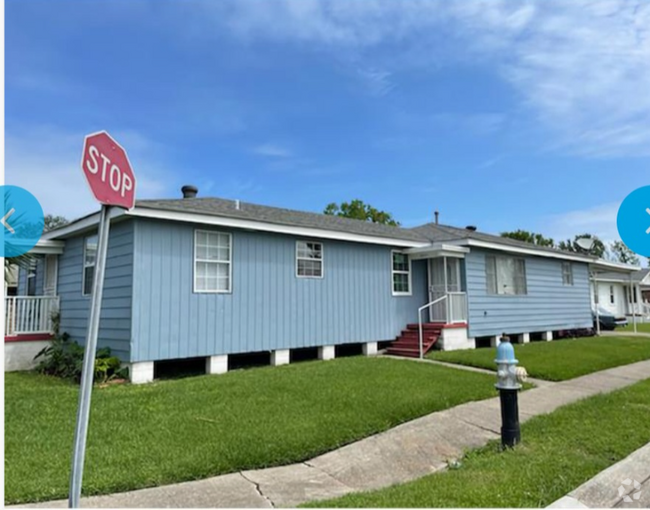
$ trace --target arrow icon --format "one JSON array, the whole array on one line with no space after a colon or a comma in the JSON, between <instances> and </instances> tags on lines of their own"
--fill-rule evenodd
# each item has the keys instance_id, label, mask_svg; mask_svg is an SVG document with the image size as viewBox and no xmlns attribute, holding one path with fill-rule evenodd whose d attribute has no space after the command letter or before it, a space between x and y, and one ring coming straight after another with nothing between
<instances>
[{"instance_id":1,"label":"arrow icon","mask_svg":"<svg viewBox=\"0 0 650 510\"><path fill-rule=\"evenodd\" d=\"M650 228L649 226L647 230L646 228L646 234L650 234ZM650 208L646 208L646 212L650 215Z\"/></svg>"},{"instance_id":2,"label":"arrow icon","mask_svg":"<svg viewBox=\"0 0 650 510\"><path fill-rule=\"evenodd\" d=\"M11 208L9 211L0 221L4 227L8 229L11 234L15 234L15 231L7 221L9 217L15 213L15 209Z\"/></svg>"}]
</instances>

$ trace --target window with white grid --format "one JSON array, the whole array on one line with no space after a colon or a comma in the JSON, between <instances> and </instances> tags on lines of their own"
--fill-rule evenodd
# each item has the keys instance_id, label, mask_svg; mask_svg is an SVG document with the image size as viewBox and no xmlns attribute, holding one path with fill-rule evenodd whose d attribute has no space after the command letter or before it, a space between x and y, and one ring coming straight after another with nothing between
<instances>
[{"instance_id":1,"label":"window with white grid","mask_svg":"<svg viewBox=\"0 0 650 510\"><path fill-rule=\"evenodd\" d=\"M231 293L232 284L232 234L211 231L195 230L194 265L194 292L203 293Z\"/></svg>"},{"instance_id":2,"label":"window with white grid","mask_svg":"<svg viewBox=\"0 0 650 510\"><path fill-rule=\"evenodd\" d=\"M393 250L392 255L392 291L393 295L411 295L411 265L408 255Z\"/></svg>"},{"instance_id":3,"label":"window with white grid","mask_svg":"<svg viewBox=\"0 0 650 510\"><path fill-rule=\"evenodd\" d=\"M322 243L317 242L297 241L296 246L296 276L302 278L323 278L323 247Z\"/></svg>"}]
</instances>

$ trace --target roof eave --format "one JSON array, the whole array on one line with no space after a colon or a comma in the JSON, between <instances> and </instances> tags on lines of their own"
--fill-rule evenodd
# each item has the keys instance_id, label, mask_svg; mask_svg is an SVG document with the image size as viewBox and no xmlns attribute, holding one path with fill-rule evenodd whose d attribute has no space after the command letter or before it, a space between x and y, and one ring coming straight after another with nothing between
<instances>
[{"instance_id":1,"label":"roof eave","mask_svg":"<svg viewBox=\"0 0 650 510\"><path fill-rule=\"evenodd\" d=\"M130 211L114 208L111 212L111 218L139 217L169 221L175 221L267 232L299 236L383 245L406 248L426 246L427 242L367 234L361 234L332 230L308 227L293 226L262 221L191 212L175 211L149 207L140 207L136 206ZM94 213L63 227L44 235L42 239L60 239L93 229L99 222L99 213Z\"/></svg>"}]
</instances>

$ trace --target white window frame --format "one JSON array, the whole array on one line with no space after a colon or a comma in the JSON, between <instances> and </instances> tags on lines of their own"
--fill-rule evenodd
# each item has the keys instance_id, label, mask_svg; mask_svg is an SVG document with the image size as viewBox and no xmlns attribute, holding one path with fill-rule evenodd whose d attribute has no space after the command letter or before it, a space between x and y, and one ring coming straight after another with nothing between
<instances>
[{"instance_id":1,"label":"white window frame","mask_svg":"<svg viewBox=\"0 0 650 510\"><path fill-rule=\"evenodd\" d=\"M202 229L194 229L193 250L193 293L202 294L232 294L233 284L232 280L233 242L232 234L227 232ZM200 259L197 258L197 238L199 233L214 234L218 234L227 236L229 240L229 260L227 261ZM205 289L201 290L197 289L197 263L228 264L228 290L215 290Z\"/></svg>"},{"instance_id":2,"label":"white window frame","mask_svg":"<svg viewBox=\"0 0 650 510\"><path fill-rule=\"evenodd\" d=\"M306 240L297 240L295 246L295 272L296 278L305 279L324 279L324 243L320 241ZM300 275L298 271L299 265L299 260L314 261L320 261L321 267L320 276L316 275ZM299 256L299 247L300 243L304 243L315 244L320 245L320 252L321 256L320 259L308 258Z\"/></svg>"},{"instance_id":3,"label":"white window frame","mask_svg":"<svg viewBox=\"0 0 650 510\"><path fill-rule=\"evenodd\" d=\"M485 256L485 259L486 294L490 296L511 297L519 297L528 295L528 286L526 264L526 259L522 257L498 255L493 255L490 254ZM523 292L519 293L516 292L517 289L515 285L515 292L511 293L499 292L503 290L503 286L499 284L498 271L499 260L506 260L511 259L517 263L519 260L522 264L523 272ZM491 257L495 260L494 271L495 292L492 292L490 288L490 281L488 267L488 261ZM516 283L517 274L515 273L514 278Z\"/></svg>"},{"instance_id":4,"label":"white window frame","mask_svg":"<svg viewBox=\"0 0 650 510\"><path fill-rule=\"evenodd\" d=\"M615 303L616 305L615 294L614 285L610 285L609 288L610 293L609 291L610 296L609 301L610 299L610 304L614 305Z\"/></svg>"},{"instance_id":5,"label":"white window frame","mask_svg":"<svg viewBox=\"0 0 650 510\"><path fill-rule=\"evenodd\" d=\"M574 284L573 264L570 262L562 262L561 270L562 272L562 279L563 285L568 286L573 286Z\"/></svg>"},{"instance_id":6,"label":"white window frame","mask_svg":"<svg viewBox=\"0 0 650 510\"><path fill-rule=\"evenodd\" d=\"M83 238L83 249L82 272L82 279L81 283L83 296L88 296L92 295L92 287L94 284L96 274L96 266L98 250L98 244L95 250L95 262L92 264L87 264L86 261L87 241L92 238L96 238L98 243L98 234L92 234ZM93 268L93 280L91 285L91 289L85 289L86 279L86 270L89 266Z\"/></svg>"},{"instance_id":7,"label":"white window frame","mask_svg":"<svg viewBox=\"0 0 650 510\"><path fill-rule=\"evenodd\" d=\"M26 281L25 294L28 296L36 296L36 290L38 263L36 259L32 258L29 262L26 272ZM34 289L33 293L30 295L30 286L33 285Z\"/></svg>"},{"instance_id":8,"label":"white window frame","mask_svg":"<svg viewBox=\"0 0 650 510\"><path fill-rule=\"evenodd\" d=\"M395 270L394 265L394 256L396 253L404 255L404 252L400 250L391 250L390 258L391 278L391 291L393 296L412 296L412 262L411 257L407 255L408 265L408 271L400 270ZM395 291L395 286L394 275L397 274L408 274L408 292L401 292Z\"/></svg>"}]
</instances>

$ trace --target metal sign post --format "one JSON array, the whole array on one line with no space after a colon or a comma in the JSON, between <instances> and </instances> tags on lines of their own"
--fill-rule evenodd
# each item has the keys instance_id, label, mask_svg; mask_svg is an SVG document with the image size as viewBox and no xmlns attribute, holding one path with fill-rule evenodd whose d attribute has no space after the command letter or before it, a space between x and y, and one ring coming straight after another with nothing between
<instances>
[{"instance_id":1,"label":"metal sign post","mask_svg":"<svg viewBox=\"0 0 650 510\"><path fill-rule=\"evenodd\" d=\"M107 251L108 237L110 225L110 206L102 205L100 214L97 252L87 338L85 349L75 432L69 495L69 508L79 508L82 484L85 451L89 418L91 396L94 379L94 368L99 326Z\"/></svg>"},{"instance_id":2,"label":"metal sign post","mask_svg":"<svg viewBox=\"0 0 650 510\"><path fill-rule=\"evenodd\" d=\"M125 151L107 132L103 131L85 136L81 165L81 169L96 200L102 205L100 213L98 232L98 243L96 255L91 305L83 365L74 441L69 496L69 508L79 508L82 485L85 451L89 419L91 396L94 379L94 369L97 344L109 234L111 208L115 206L128 210L132 209L135 204L136 179Z\"/></svg>"}]
</instances>

